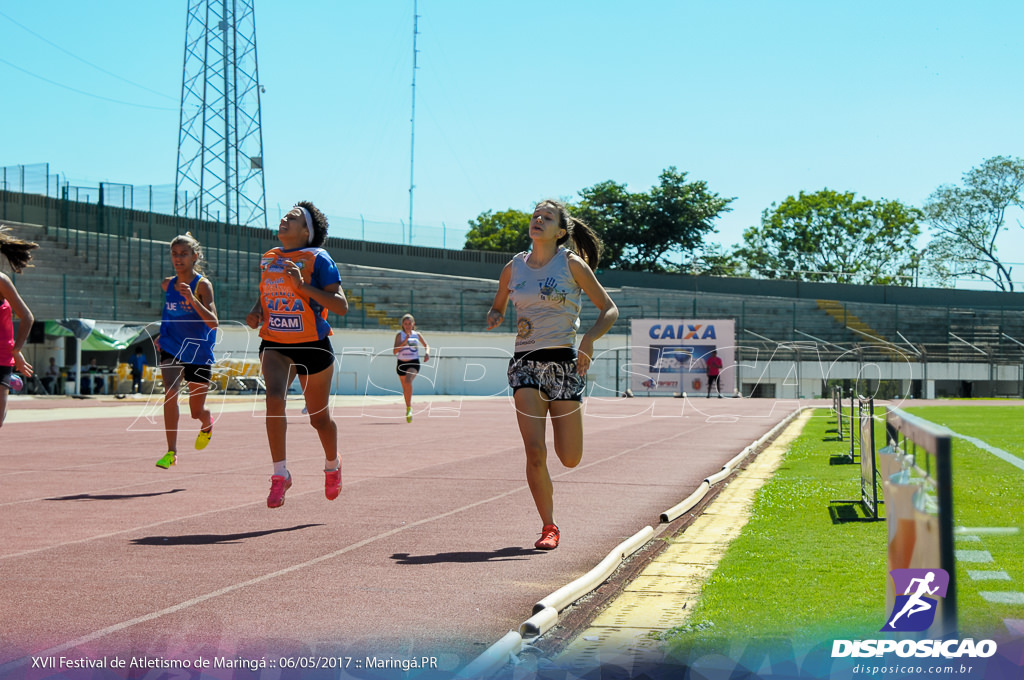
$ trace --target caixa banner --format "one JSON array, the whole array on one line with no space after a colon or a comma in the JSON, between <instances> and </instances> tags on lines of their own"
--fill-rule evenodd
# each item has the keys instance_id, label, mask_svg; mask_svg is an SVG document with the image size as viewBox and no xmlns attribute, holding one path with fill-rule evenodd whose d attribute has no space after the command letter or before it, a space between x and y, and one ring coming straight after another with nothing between
<instances>
[{"instance_id":1,"label":"caixa banner","mask_svg":"<svg viewBox=\"0 0 1024 680\"><path fill-rule=\"evenodd\" d=\"M735 375L735 322L730 319L636 319L631 321L631 336L632 358L630 388L636 394L686 394L692 396L719 396L718 386L723 396L731 396L736 392ZM718 385L714 385L716 372Z\"/></svg>"}]
</instances>

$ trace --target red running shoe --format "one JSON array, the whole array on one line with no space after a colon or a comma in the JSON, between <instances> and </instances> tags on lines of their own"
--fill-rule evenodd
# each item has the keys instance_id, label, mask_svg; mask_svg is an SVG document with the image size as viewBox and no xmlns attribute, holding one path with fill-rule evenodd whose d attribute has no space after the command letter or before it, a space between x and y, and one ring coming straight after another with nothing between
<instances>
[{"instance_id":1,"label":"red running shoe","mask_svg":"<svg viewBox=\"0 0 1024 680\"><path fill-rule=\"evenodd\" d=\"M559 542L560 534L558 527L553 524L543 525L541 534L541 538L536 541L535 548L542 550L552 550L557 548Z\"/></svg>"},{"instance_id":2,"label":"red running shoe","mask_svg":"<svg viewBox=\"0 0 1024 680\"><path fill-rule=\"evenodd\" d=\"M342 483L340 466L337 470L325 471L325 495L328 500L334 500L339 496Z\"/></svg>"},{"instance_id":3,"label":"red running shoe","mask_svg":"<svg viewBox=\"0 0 1024 680\"><path fill-rule=\"evenodd\" d=\"M267 504L268 508L274 508L281 507L284 503L286 491L292 486L292 480L290 476L288 478L278 475L271 476L271 485L270 492L267 499Z\"/></svg>"}]
</instances>

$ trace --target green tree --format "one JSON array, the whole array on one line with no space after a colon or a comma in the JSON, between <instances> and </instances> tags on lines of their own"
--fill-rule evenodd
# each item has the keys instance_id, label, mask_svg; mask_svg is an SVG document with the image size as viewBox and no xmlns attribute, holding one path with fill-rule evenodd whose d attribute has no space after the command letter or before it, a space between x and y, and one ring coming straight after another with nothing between
<instances>
[{"instance_id":1,"label":"green tree","mask_svg":"<svg viewBox=\"0 0 1024 680\"><path fill-rule=\"evenodd\" d=\"M921 211L895 201L857 198L853 192L838 193L827 188L812 194L800 193L798 197L788 196L780 205L773 204L763 212L760 227L749 227L743 234L744 243L736 252L753 276L768 278L845 283L911 285L919 257L913 243L920 230Z\"/></svg>"},{"instance_id":2,"label":"green tree","mask_svg":"<svg viewBox=\"0 0 1024 680\"><path fill-rule=\"evenodd\" d=\"M512 208L495 213L486 210L475 219L468 222L470 228L466 235L465 249L507 252L514 253L530 249L529 230L530 214Z\"/></svg>"},{"instance_id":3,"label":"green tree","mask_svg":"<svg viewBox=\"0 0 1024 680\"><path fill-rule=\"evenodd\" d=\"M593 229L599 234L603 242L603 251L600 264L604 267L618 268L627 247L627 230L619 227L621 222L632 224L635 220L634 198L627 190L625 185L608 180L581 191L582 201L571 209L574 215Z\"/></svg>"},{"instance_id":4,"label":"green tree","mask_svg":"<svg viewBox=\"0 0 1024 680\"><path fill-rule=\"evenodd\" d=\"M581 201L575 208L575 214L599 233L605 244L605 253L601 261L609 268L650 271L674 271L680 267L672 260L690 260L702 246L706 235L714 232L713 220L728 209L733 198L723 198L709 190L705 181L686 181L687 174L670 167L661 173L658 184L648 192L629 193L624 184L607 181L580 191Z\"/></svg>"},{"instance_id":5,"label":"green tree","mask_svg":"<svg viewBox=\"0 0 1024 680\"><path fill-rule=\"evenodd\" d=\"M678 269L679 273L709 276L748 277L749 275L745 270L745 262L733 252L726 251L720 244L705 242L700 249L694 252L694 259L688 263L681 263Z\"/></svg>"},{"instance_id":6,"label":"green tree","mask_svg":"<svg viewBox=\"0 0 1024 680\"><path fill-rule=\"evenodd\" d=\"M1013 292L1014 288L1011 276L1012 268L1000 259L997 246L998 237L1005 228L1006 210L1013 206L1024 207L1024 159L996 156L965 173L962 186L942 185L930 196L924 205L924 215L935 236L929 244L925 261L925 273L945 285L953 285L958 276L978 276L993 283L1000 290Z\"/></svg>"}]
</instances>

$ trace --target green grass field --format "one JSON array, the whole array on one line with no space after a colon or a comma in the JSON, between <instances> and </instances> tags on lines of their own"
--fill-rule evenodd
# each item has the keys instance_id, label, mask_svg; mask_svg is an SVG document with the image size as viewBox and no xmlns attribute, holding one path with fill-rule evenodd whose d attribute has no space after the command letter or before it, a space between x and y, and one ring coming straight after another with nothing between
<instances>
[{"instance_id":1,"label":"green grass field","mask_svg":"<svg viewBox=\"0 0 1024 680\"><path fill-rule=\"evenodd\" d=\"M955 438L953 442L954 515L956 528L966 529L1017 529L1013 534L972 531L958 537L957 550L989 551L993 559L992 563L957 562L961 630L979 632L1004 629L1003 618L1024 619L1024 605L987 603L978 593L988 591L1024 591L1024 471L965 440ZM977 438L1024 461L1024 445L1020 436L1024 406L972 406L911 407L905 410L961 434ZM1005 571L1011 581L974 580L968 576L968 570ZM967 540L966 536L977 536L977 541Z\"/></svg>"},{"instance_id":2,"label":"green grass field","mask_svg":"<svg viewBox=\"0 0 1024 680\"><path fill-rule=\"evenodd\" d=\"M666 635L671 651L685 656L697 649L722 649L739 642L788 640L796 646L813 645L827 639L876 638L886 616L887 534L886 522L834 521L830 501L860 498L859 465L830 465L830 458L847 452L849 443L836 441L836 417L827 410L817 410L789 450L776 474L757 494L752 518L705 586L687 625ZM957 563L960 627L964 634L1005 633L1003 618L1024 618L1024 605L993 604L981 598L981 591L1008 590L1024 591L1024 510L1024 471L958 438L953 441L954 515L956 528L1019 528L1016 534L977 532L958 536L956 549L990 551L992 564ZM1020 406L974 406L918 407L906 410L961 434L974 436L1021 458L1021 441L1015 436L1024 413ZM967 570L1003 570L1011 581L971 580ZM884 424L877 422L876 433L880 441L884 434Z\"/></svg>"}]
</instances>

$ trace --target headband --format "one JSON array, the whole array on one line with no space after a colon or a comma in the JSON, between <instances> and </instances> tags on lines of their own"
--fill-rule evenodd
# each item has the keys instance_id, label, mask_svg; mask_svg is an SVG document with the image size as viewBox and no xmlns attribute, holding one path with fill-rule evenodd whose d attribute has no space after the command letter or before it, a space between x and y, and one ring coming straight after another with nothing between
<instances>
[{"instance_id":1,"label":"headband","mask_svg":"<svg viewBox=\"0 0 1024 680\"><path fill-rule=\"evenodd\" d=\"M305 207L301 206L295 206L301 210L304 217L308 232L309 236L308 235L307 245L311 244L314 234L314 229L312 224L312 220L311 216L309 212Z\"/></svg>"}]
</instances>

